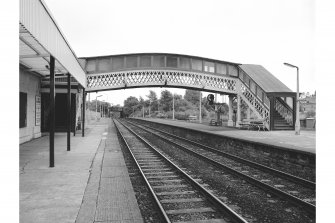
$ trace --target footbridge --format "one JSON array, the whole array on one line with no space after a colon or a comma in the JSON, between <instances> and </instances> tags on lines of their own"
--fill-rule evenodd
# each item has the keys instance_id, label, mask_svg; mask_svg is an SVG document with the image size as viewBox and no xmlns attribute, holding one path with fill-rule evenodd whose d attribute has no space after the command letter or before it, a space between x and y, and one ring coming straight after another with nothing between
<instances>
[{"instance_id":1,"label":"footbridge","mask_svg":"<svg viewBox=\"0 0 335 223\"><path fill-rule=\"evenodd\" d=\"M241 119L240 103L245 103L257 118L264 120L265 125L268 130L278 130L293 129L295 121L295 106L296 94L262 66L261 65L241 64L194 56L176 54L156 53L145 53L141 54L128 54L92 57L85 57L79 58L79 61L86 72L87 81L86 92L92 92L132 88L151 87L168 87L192 89L229 95L230 116L232 113L232 101L237 99L237 124Z\"/></svg>"}]
</instances>

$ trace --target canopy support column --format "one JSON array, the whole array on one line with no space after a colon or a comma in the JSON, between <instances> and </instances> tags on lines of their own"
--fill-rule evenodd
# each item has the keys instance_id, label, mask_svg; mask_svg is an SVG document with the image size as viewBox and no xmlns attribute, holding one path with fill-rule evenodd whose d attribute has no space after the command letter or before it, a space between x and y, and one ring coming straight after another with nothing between
<instances>
[{"instance_id":1,"label":"canopy support column","mask_svg":"<svg viewBox=\"0 0 335 223\"><path fill-rule=\"evenodd\" d=\"M251 110L249 106L248 105L247 112L247 119L250 119L251 117Z\"/></svg>"},{"instance_id":2,"label":"canopy support column","mask_svg":"<svg viewBox=\"0 0 335 223\"><path fill-rule=\"evenodd\" d=\"M67 85L68 89L67 94L67 115L68 119L67 139L67 151L70 151L70 147L71 147L70 143L71 133L71 124L72 120L71 115L71 75L69 72L67 75Z\"/></svg>"},{"instance_id":3,"label":"canopy support column","mask_svg":"<svg viewBox=\"0 0 335 223\"><path fill-rule=\"evenodd\" d=\"M274 130L274 119L275 103L275 96L269 96L270 104L270 131Z\"/></svg>"},{"instance_id":4,"label":"canopy support column","mask_svg":"<svg viewBox=\"0 0 335 223\"><path fill-rule=\"evenodd\" d=\"M85 135L85 117L86 101L86 95L84 87L83 89L83 96L82 111L82 137L86 136Z\"/></svg>"},{"instance_id":5,"label":"canopy support column","mask_svg":"<svg viewBox=\"0 0 335 223\"><path fill-rule=\"evenodd\" d=\"M239 124L241 120L241 98L239 94L237 94L237 112L236 117L237 115L236 123L236 127L239 127Z\"/></svg>"},{"instance_id":6,"label":"canopy support column","mask_svg":"<svg viewBox=\"0 0 335 223\"><path fill-rule=\"evenodd\" d=\"M199 123L202 123L202 115L201 111L202 107L202 94L200 90L199 99ZM174 112L173 114L173 120L174 118ZM174 99L173 102L174 104Z\"/></svg>"},{"instance_id":7,"label":"canopy support column","mask_svg":"<svg viewBox=\"0 0 335 223\"><path fill-rule=\"evenodd\" d=\"M55 58L52 56L50 56L50 111L49 115L50 119L49 140L49 165L50 167L54 167L54 145L55 125L55 72L54 74L55 66Z\"/></svg>"},{"instance_id":8,"label":"canopy support column","mask_svg":"<svg viewBox=\"0 0 335 223\"><path fill-rule=\"evenodd\" d=\"M228 122L228 126L233 126L233 100L234 96L233 95L229 95L229 107Z\"/></svg>"}]
</instances>

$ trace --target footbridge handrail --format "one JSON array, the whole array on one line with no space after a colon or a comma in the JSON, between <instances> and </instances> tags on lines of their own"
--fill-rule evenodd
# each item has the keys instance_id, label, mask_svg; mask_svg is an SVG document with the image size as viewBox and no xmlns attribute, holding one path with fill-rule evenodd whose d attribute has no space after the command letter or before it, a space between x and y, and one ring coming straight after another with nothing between
<instances>
[{"instance_id":1,"label":"footbridge handrail","mask_svg":"<svg viewBox=\"0 0 335 223\"><path fill-rule=\"evenodd\" d=\"M270 127L270 111L267 105L260 100L241 80L239 80L241 93L240 95L243 101L247 103L247 104L255 113L259 119L264 119L265 125L265 126L269 131Z\"/></svg>"},{"instance_id":2,"label":"footbridge handrail","mask_svg":"<svg viewBox=\"0 0 335 223\"><path fill-rule=\"evenodd\" d=\"M284 117L287 122L291 125L293 125L293 109L289 107L285 101L280 98L276 98L275 100L275 104L274 106L276 111L283 117Z\"/></svg>"},{"instance_id":3,"label":"footbridge handrail","mask_svg":"<svg viewBox=\"0 0 335 223\"><path fill-rule=\"evenodd\" d=\"M86 92L101 90L114 90L126 88L145 87L153 86L162 87L179 87L220 92L224 92L233 94L237 93L236 83L240 80L238 78L227 76L219 76L214 74L210 74L202 72L167 69L140 69L136 70L131 70L115 72L111 72L96 74L87 74L87 85Z\"/></svg>"}]
</instances>

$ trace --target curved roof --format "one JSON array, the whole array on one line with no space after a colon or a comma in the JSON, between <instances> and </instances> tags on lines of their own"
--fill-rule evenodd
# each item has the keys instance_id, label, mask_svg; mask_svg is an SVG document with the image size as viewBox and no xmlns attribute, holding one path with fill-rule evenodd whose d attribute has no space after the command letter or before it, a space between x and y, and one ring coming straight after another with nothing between
<instances>
[{"instance_id":1,"label":"curved roof","mask_svg":"<svg viewBox=\"0 0 335 223\"><path fill-rule=\"evenodd\" d=\"M283 92L292 93L292 91L284 84L277 78L262 66L260 65L246 64L242 64L244 65L239 65L240 68L267 93L274 92Z\"/></svg>"},{"instance_id":2,"label":"curved roof","mask_svg":"<svg viewBox=\"0 0 335 223\"><path fill-rule=\"evenodd\" d=\"M240 65L240 63L238 63L226 61L204 57L197 56L184 54L171 53L153 52L149 52L147 53L133 53L123 54L105 55L95 56L81 57L77 58L80 59L87 59L85 60L91 59L108 58L112 57L127 56L135 56L154 55L163 55L172 56L183 57L187 57L202 60L207 60L213 62L217 62L229 64L234 65Z\"/></svg>"}]
</instances>

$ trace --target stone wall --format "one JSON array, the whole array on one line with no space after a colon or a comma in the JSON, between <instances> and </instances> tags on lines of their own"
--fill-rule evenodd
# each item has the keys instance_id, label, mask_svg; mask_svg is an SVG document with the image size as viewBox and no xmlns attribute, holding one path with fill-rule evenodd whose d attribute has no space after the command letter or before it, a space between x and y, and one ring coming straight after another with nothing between
<instances>
[{"instance_id":1,"label":"stone wall","mask_svg":"<svg viewBox=\"0 0 335 223\"><path fill-rule=\"evenodd\" d=\"M212 147L237 156L277 169L311 180L315 180L315 154L309 153L302 151L294 150L283 147L280 147L239 139L224 136L213 133L209 133L201 131L194 130L187 128L180 127L136 119L136 122L148 123L151 126L168 132Z\"/></svg>"}]
</instances>

